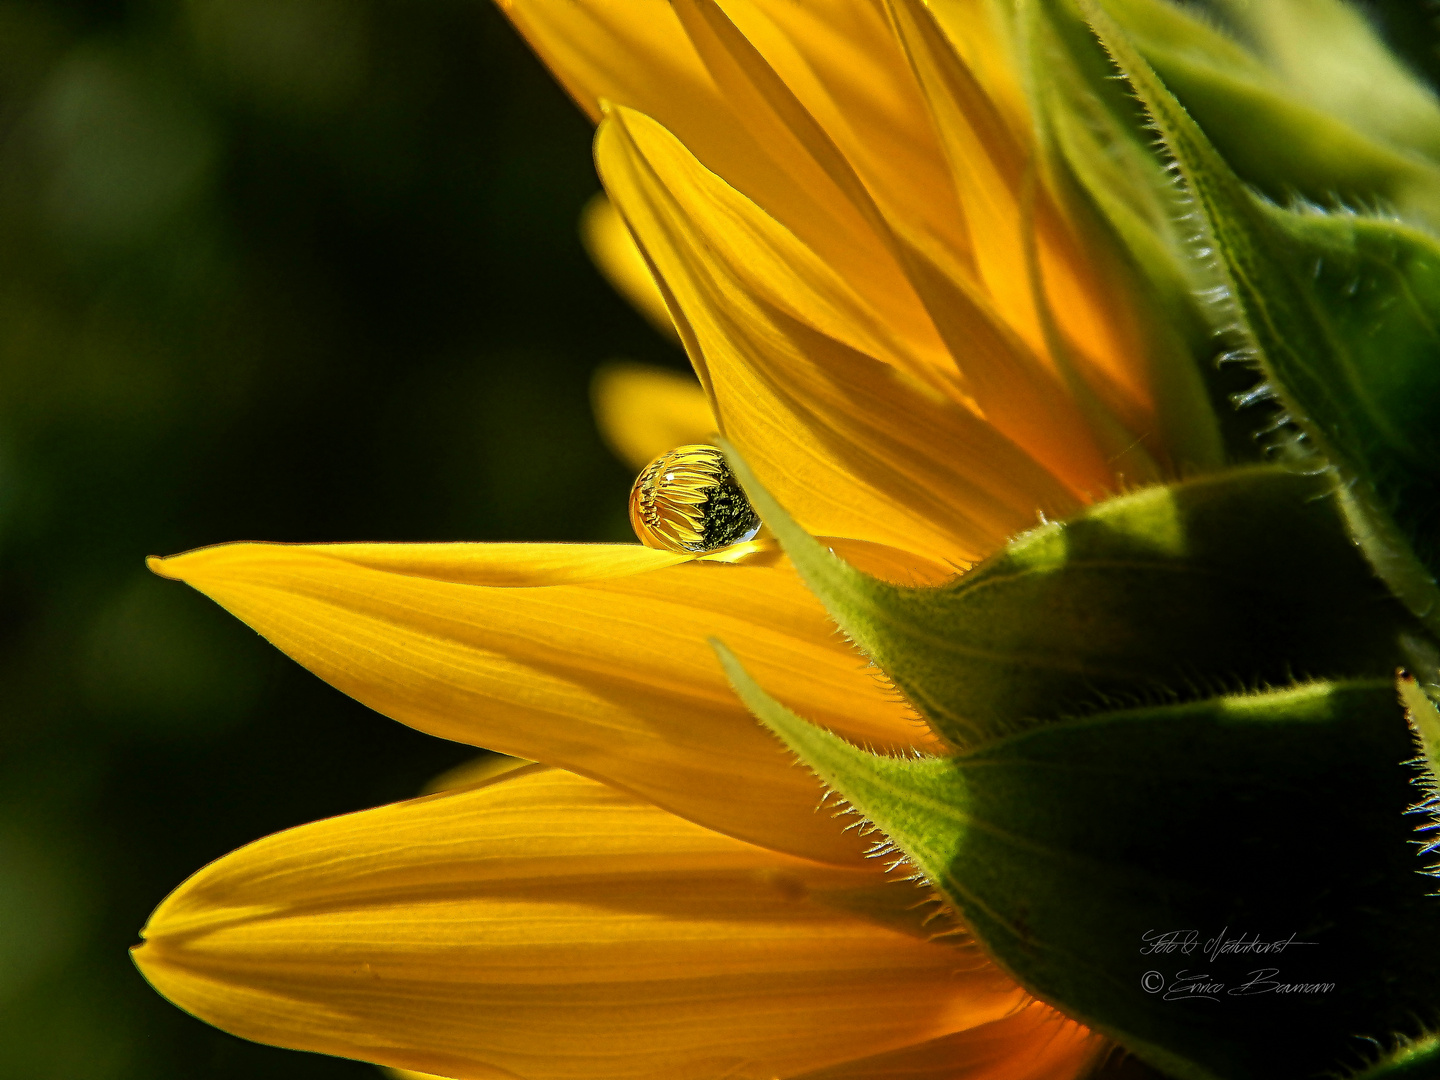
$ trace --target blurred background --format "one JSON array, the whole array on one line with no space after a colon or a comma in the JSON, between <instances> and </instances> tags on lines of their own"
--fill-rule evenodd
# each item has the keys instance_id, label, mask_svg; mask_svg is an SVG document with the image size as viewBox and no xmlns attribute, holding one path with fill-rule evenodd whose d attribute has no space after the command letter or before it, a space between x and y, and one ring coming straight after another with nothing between
<instances>
[{"instance_id":1,"label":"blurred background","mask_svg":"<svg viewBox=\"0 0 1440 1080\"><path fill-rule=\"evenodd\" d=\"M190 872L239 845L279 828L412 795L432 776L474 754L382 719L310 676L197 594L147 574L142 558L224 540L625 540L629 471L604 450L589 415L588 379L612 356L683 368L683 357L613 294L586 260L575 228L578 211L598 187L589 158L590 127L486 0L0 0L0 1080L377 1077L369 1066L247 1044L191 1019L150 991L125 955L153 906ZM1414 0L1374 6L1395 46L1432 79L1437 71L1435 8Z\"/></svg>"},{"instance_id":2,"label":"blurred background","mask_svg":"<svg viewBox=\"0 0 1440 1080\"><path fill-rule=\"evenodd\" d=\"M204 1026L150 992L125 954L153 906L189 873L240 844L288 825L413 795L430 777L476 753L387 722L307 674L201 596L144 570L144 556L228 540L626 540L629 473L601 444L591 421L587 382L599 362L617 355L680 368L684 358L618 299L592 268L577 237L576 216L598 186L590 159L590 126L486 0L138 0L134 2L0 2L0 1079L377 1078L372 1067L251 1045Z\"/></svg>"}]
</instances>

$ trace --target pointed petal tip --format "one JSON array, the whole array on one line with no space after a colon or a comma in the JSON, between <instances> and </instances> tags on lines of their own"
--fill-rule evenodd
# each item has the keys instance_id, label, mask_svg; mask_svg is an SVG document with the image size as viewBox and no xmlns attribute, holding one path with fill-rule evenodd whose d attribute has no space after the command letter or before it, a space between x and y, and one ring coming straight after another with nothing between
<instances>
[{"instance_id":1,"label":"pointed petal tip","mask_svg":"<svg viewBox=\"0 0 1440 1080\"><path fill-rule=\"evenodd\" d=\"M127 949L128 955L137 970L147 982L154 983L152 975L158 961L158 950L152 943L145 939L145 930L141 929L140 934L141 940Z\"/></svg>"},{"instance_id":2,"label":"pointed petal tip","mask_svg":"<svg viewBox=\"0 0 1440 1080\"><path fill-rule=\"evenodd\" d=\"M169 564L174 560L175 556L160 556L150 555L145 558L146 567L153 573L160 577L172 580L182 580Z\"/></svg>"}]
</instances>

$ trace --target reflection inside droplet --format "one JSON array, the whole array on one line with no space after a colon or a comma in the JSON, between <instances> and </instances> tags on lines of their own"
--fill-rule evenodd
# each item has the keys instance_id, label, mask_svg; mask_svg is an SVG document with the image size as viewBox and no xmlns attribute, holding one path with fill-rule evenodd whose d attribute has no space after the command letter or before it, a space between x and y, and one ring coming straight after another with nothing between
<instances>
[{"instance_id":1,"label":"reflection inside droplet","mask_svg":"<svg viewBox=\"0 0 1440 1080\"><path fill-rule=\"evenodd\" d=\"M749 540L757 534L761 523L717 447L701 444L682 445L656 459L639 474L629 499L630 521L638 538L648 547L679 552L702 553Z\"/></svg>"}]
</instances>

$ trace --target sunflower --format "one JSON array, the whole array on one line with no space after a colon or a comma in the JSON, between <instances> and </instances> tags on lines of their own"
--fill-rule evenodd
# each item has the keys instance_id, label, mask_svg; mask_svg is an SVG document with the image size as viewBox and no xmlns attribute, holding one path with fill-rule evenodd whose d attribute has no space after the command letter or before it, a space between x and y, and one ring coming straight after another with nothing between
<instances>
[{"instance_id":1,"label":"sunflower","mask_svg":"<svg viewBox=\"0 0 1440 1080\"><path fill-rule=\"evenodd\" d=\"M152 985L191 1013L245 1038L451 1078L1063 1079L1091 1069L1110 1044L1023 990L977 943L949 900L918 887L904 859L870 859L874 843L733 693L710 638L782 708L893 761L963 749L902 662L871 667L834 628L836 603L791 541L762 537L718 548L537 544L229 544L150 561L154 571L202 591L322 678L381 713L425 732L510 756L427 797L301 826L256 842L197 872L158 907L133 955ZM1077 7L1038 16L987 1L500 0L511 20L597 125L594 157L608 197L586 211L585 236L602 267L689 354L699 385L632 367L612 367L596 382L597 413L614 448L638 467L675 446L724 436L774 526L792 520L868 581L906 596L941 587L1055 522L1209 476L1266 471L1252 422L1238 437L1225 395L1256 380L1216 371L1205 286L1225 268L1190 258L1193 227L1172 215L1173 184L1127 98L1084 70L1095 44ZM1270 392L1247 398L1276 431L1292 421ZM835 616L876 660L896 651L887 643Z\"/></svg>"}]
</instances>

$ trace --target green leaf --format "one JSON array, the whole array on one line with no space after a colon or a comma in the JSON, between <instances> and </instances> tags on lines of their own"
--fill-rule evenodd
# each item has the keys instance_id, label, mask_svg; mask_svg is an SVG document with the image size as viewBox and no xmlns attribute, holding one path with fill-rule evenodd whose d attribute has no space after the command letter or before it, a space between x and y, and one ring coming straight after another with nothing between
<instances>
[{"instance_id":1,"label":"green leaf","mask_svg":"<svg viewBox=\"0 0 1440 1080\"><path fill-rule=\"evenodd\" d=\"M841 628L889 676L939 733L958 746L973 746L1044 722L1132 705L1192 700L1227 691L1290 683L1296 677L1390 677L1402 659L1398 637L1419 628L1382 589L1347 537L1325 475L1298 475L1277 467L1253 467L1139 491L1098 505L1074 519L1035 529L945 587L906 588L869 578L824 550L795 523L731 452L732 467L762 517Z\"/></svg>"},{"instance_id":2,"label":"green leaf","mask_svg":"<svg viewBox=\"0 0 1440 1080\"><path fill-rule=\"evenodd\" d=\"M1229 282L1223 298L1234 300L1235 332L1248 337L1267 384L1315 452L1341 472L1341 501L1354 536L1389 587L1433 632L1440 631L1440 592L1434 576L1440 561L1440 425L1433 423L1440 403L1440 247L1432 237L1394 221L1281 209L1256 199L1244 186L1097 0L1081 0L1095 32L1147 109L1195 202L1194 224Z\"/></svg>"},{"instance_id":3,"label":"green leaf","mask_svg":"<svg viewBox=\"0 0 1440 1080\"><path fill-rule=\"evenodd\" d=\"M1318 684L1157 708L1120 711L1036 729L951 758L890 758L873 755L799 719L764 693L722 646L720 656L737 691L756 715L936 885L991 954L1029 990L1113 1038L1155 1067L1191 1080L1251 1080L1328 1075L1373 1061L1375 1047L1390 1047L1433 1010L1440 904L1418 868L1409 806L1408 738L1390 679ZM1295 943L1277 955L1204 955L1205 940L1219 936ZM1197 973L1223 986L1207 1000L1165 998ZM1195 949L1143 952L1168 932L1196 932ZM1313 988L1284 994L1271 984Z\"/></svg>"}]
</instances>

